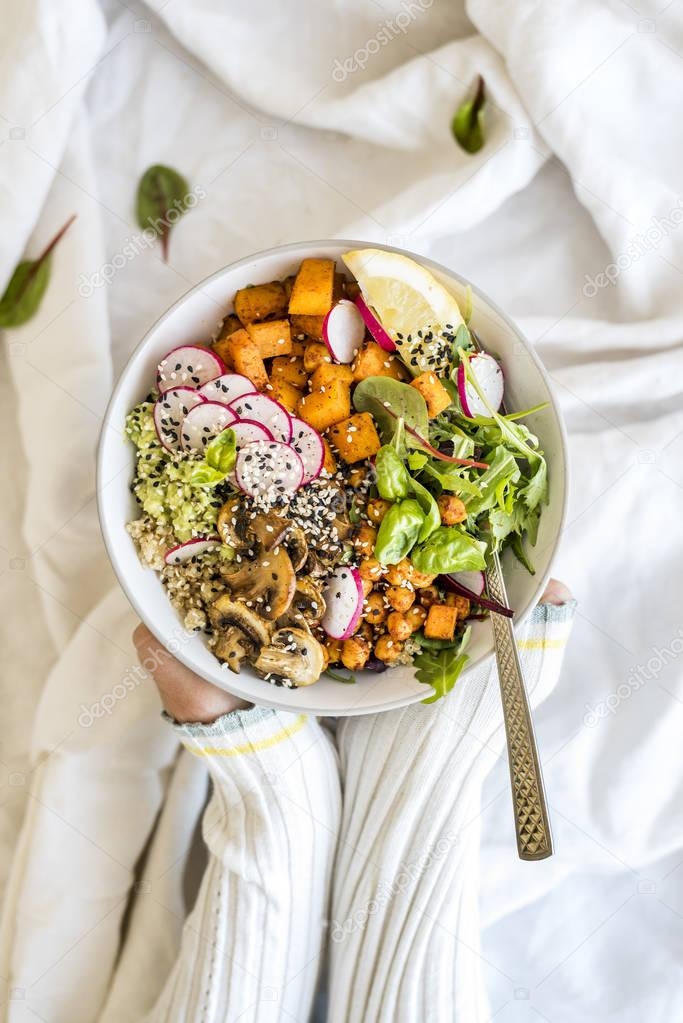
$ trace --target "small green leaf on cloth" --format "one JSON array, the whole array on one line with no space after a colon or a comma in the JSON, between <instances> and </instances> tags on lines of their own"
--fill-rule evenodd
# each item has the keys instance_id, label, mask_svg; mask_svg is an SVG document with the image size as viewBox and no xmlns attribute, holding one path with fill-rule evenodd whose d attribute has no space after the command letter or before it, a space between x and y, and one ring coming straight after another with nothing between
<instances>
[{"instance_id":1,"label":"small green leaf on cloth","mask_svg":"<svg viewBox=\"0 0 683 1023\"><path fill-rule=\"evenodd\" d=\"M75 219L74 214L49 243L37 259L21 261L16 268L0 301L0 328L4 329L21 326L30 320L38 310L49 283L51 266L51 254Z\"/></svg>"},{"instance_id":2,"label":"small green leaf on cloth","mask_svg":"<svg viewBox=\"0 0 683 1023\"><path fill-rule=\"evenodd\" d=\"M179 172L167 166L157 164L148 168L142 176L138 185L136 201L136 215L139 226L143 229L151 227L160 236L164 261L168 262L168 246L171 227L189 207L187 203L189 188L188 182ZM178 215L171 220L168 214L176 210Z\"/></svg>"},{"instance_id":3,"label":"small green leaf on cloth","mask_svg":"<svg viewBox=\"0 0 683 1023\"><path fill-rule=\"evenodd\" d=\"M451 128L453 136L463 150L470 154L474 154L481 150L485 143L484 128L484 108L486 100L486 91L483 77L479 74L474 96L461 104L453 118Z\"/></svg>"}]
</instances>

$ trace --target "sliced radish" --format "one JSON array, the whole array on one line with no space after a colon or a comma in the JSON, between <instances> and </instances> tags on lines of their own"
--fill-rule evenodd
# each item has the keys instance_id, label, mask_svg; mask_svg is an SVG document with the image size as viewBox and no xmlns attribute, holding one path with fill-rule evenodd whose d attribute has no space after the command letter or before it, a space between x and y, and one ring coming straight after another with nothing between
<instances>
[{"instance_id":1,"label":"sliced radish","mask_svg":"<svg viewBox=\"0 0 683 1023\"><path fill-rule=\"evenodd\" d=\"M273 435L275 439L288 443L292 435L291 417L284 407L273 399L252 390L252 392L244 395L231 402L229 407L239 419L245 419L262 423Z\"/></svg>"},{"instance_id":2,"label":"sliced radish","mask_svg":"<svg viewBox=\"0 0 683 1023\"><path fill-rule=\"evenodd\" d=\"M304 473L303 484L308 483L319 476L323 466L325 454L324 444L321 435L311 426L297 417L292 417L292 437L290 444L300 457L304 467Z\"/></svg>"},{"instance_id":3,"label":"sliced radish","mask_svg":"<svg viewBox=\"0 0 683 1023\"><path fill-rule=\"evenodd\" d=\"M302 483L304 476L304 468L300 457L289 445L278 441L256 441L245 445L238 453L235 468L235 478L240 489L255 499L261 500L270 505L274 505L291 498Z\"/></svg>"},{"instance_id":4,"label":"sliced radish","mask_svg":"<svg viewBox=\"0 0 683 1023\"><path fill-rule=\"evenodd\" d=\"M365 324L362 316L355 303L347 299L342 299L332 308L323 321L322 330L323 339L331 355L336 362L344 364L350 364L355 356L363 341L365 334Z\"/></svg>"},{"instance_id":5,"label":"sliced radish","mask_svg":"<svg viewBox=\"0 0 683 1023\"><path fill-rule=\"evenodd\" d=\"M203 385L198 392L207 400L219 402L226 405L245 394L254 392L254 385L248 378L240 374L227 373L220 376Z\"/></svg>"},{"instance_id":6,"label":"sliced radish","mask_svg":"<svg viewBox=\"0 0 683 1023\"><path fill-rule=\"evenodd\" d=\"M196 390L186 387L178 387L165 392L159 398L155 404L153 412L154 423L160 443L168 450L174 451L180 449L180 427L186 416L192 408L203 403L205 399Z\"/></svg>"},{"instance_id":7,"label":"sliced radish","mask_svg":"<svg viewBox=\"0 0 683 1023\"><path fill-rule=\"evenodd\" d=\"M360 295L354 300L364 322L375 341L384 349L389 352L393 352L397 350L397 346L389 334L382 326L377 318L367 305Z\"/></svg>"},{"instance_id":8,"label":"sliced radish","mask_svg":"<svg viewBox=\"0 0 683 1023\"><path fill-rule=\"evenodd\" d=\"M236 422L236 416L230 408L217 402L205 401L189 411L183 422L181 429L181 442L184 450L192 450L203 452L209 442L226 428Z\"/></svg>"},{"instance_id":9,"label":"sliced radish","mask_svg":"<svg viewBox=\"0 0 683 1023\"><path fill-rule=\"evenodd\" d=\"M331 576L323 592L326 608L322 621L322 625L326 633L332 638L342 640L349 638L354 632L362 613L364 598L362 580L357 568L341 566Z\"/></svg>"},{"instance_id":10,"label":"sliced radish","mask_svg":"<svg viewBox=\"0 0 683 1023\"><path fill-rule=\"evenodd\" d=\"M220 358L208 348L196 345L187 345L172 350L159 363L157 371L157 386L160 392L179 387L184 386L195 390L226 372L226 367Z\"/></svg>"},{"instance_id":11,"label":"sliced radish","mask_svg":"<svg viewBox=\"0 0 683 1023\"><path fill-rule=\"evenodd\" d=\"M231 427L234 430L236 438L236 446L238 450L246 444L258 441L274 441L275 439L272 433L263 424L245 419L236 421Z\"/></svg>"},{"instance_id":12,"label":"sliced radish","mask_svg":"<svg viewBox=\"0 0 683 1023\"><path fill-rule=\"evenodd\" d=\"M481 595L485 588L485 573L482 571L463 571L451 574L451 578L477 596Z\"/></svg>"},{"instance_id":13,"label":"sliced radish","mask_svg":"<svg viewBox=\"0 0 683 1023\"><path fill-rule=\"evenodd\" d=\"M164 557L166 564L171 565L178 565L186 562L192 558L214 548L219 547L223 541L217 536L212 537L197 537L185 542L170 549L166 553Z\"/></svg>"},{"instance_id":14,"label":"sliced radish","mask_svg":"<svg viewBox=\"0 0 683 1023\"><path fill-rule=\"evenodd\" d=\"M487 353L481 352L469 357L469 370L475 378L489 405L494 411L498 411L503 401L504 393L504 379L502 369L497 361ZM457 378L459 398L464 414L471 418L478 416L489 416L490 412L471 383L466 378L465 365L462 361L458 368Z\"/></svg>"}]
</instances>

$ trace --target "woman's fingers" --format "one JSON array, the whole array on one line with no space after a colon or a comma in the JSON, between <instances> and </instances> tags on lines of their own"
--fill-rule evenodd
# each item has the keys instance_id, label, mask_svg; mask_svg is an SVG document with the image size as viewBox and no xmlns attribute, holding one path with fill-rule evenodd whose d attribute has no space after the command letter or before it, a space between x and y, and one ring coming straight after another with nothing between
<instances>
[{"instance_id":1,"label":"woman's fingers","mask_svg":"<svg viewBox=\"0 0 683 1023\"><path fill-rule=\"evenodd\" d=\"M554 579L550 579L542 596L539 603L547 603L555 605L561 605L566 603L573 599L572 591L561 581Z\"/></svg>"},{"instance_id":2,"label":"woman's fingers","mask_svg":"<svg viewBox=\"0 0 683 1023\"><path fill-rule=\"evenodd\" d=\"M208 683L184 665L166 650L146 626L140 624L132 636L142 665L152 676L159 690L165 710L179 723L211 723L222 715L238 709L249 708L250 704Z\"/></svg>"}]
</instances>

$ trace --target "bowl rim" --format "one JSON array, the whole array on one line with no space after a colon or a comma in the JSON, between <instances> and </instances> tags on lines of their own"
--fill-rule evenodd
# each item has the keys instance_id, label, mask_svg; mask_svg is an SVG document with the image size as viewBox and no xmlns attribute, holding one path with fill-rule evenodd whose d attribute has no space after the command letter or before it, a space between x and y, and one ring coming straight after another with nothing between
<instances>
[{"instance_id":1,"label":"bowl rim","mask_svg":"<svg viewBox=\"0 0 683 1023\"><path fill-rule=\"evenodd\" d=\"M104 514L103 455L106 429L115 427L110 421L110 412L124 386L129 365L145 346L151 335L177 311L189 298L226 273L275 254L285 255L333 246L351 250L359 248L374 248L403 255L436 272L453 278L464 287L471 287L473 294L482 298L500 320L525 346L527 355L534 363L544 382L560 438L562 484L562 501L552 553L547 567L523 608L515 614L514 623L516 629L525 622L547 585L560 540L567 524L570 477L569 470L567 429L549 374L535 350L514 320L479 286L447 266L411 250L365 240L338 238L328 238L293 242L256 251L224 265L188 289L151 324L128 357L112 390L101 425L96 452L96 498L100 528L106 551L118 583L131 606L144 624L156 635L147 615L130 587L125 584L118 570L118 557L106 527ZM278 688L274 687L273 699L254 705L274 708L292 713L309 713L319 716L357 716L399 709L420 701L425 697L419 692L388 702L385 706L368 708L352 706L341 711L323 711L291 706L277 699ZM465 668L459 681L461 685L473 671L491 663L495 653L493 649ZM172 655L196 674L196 666L181 648ZM226 685L225 690L235 692Z\"/></svg>"}]
</instances>

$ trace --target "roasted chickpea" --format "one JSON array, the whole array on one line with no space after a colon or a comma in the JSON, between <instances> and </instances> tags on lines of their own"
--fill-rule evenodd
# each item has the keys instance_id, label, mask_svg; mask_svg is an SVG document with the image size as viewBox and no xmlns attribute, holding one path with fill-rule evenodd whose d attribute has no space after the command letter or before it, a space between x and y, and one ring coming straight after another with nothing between
<instances>
[{"instance_id":1,"label":"roasted chickpea","mask_svg":"<svg viewBox=\"0 0 683 1023\"><path fill-rule=\"evenodd\" d=\"M354 538L354 545L358 551L366 557L371 557L374 551L376 542L377 532L376 528L368 523L361 523Z\"/></svg>"},{"instance_id":2,"label":"roasted chickpea","mask_svg":"<svg viewBox=\"0 0 683 1023\"><path fill-rule=\"evenodd\" d=\"M378 581L381 577L383 573L383 568L377 559L371 558L361 560L359 567L359 573L362 579L370 580L374 582Z\"/></svg>"},{"instance_id":3,"label":"roasted chickpea","mask_svg":"<svg viewBox=\"0 0 683 1023\"><path fill-rule=\"evenodd\" d=\"M370 646L372 646L373 640L373 627L367 622L363 621L363 619L360 619L356 626L353 633L354 638L362 638L367 641Z\"/></svg>"},{"instance_id":4,"label":"roasted chickpea","mask_svg":"<svg viewBox=\"0 0 683 1023\"><path fill-rule=\"evenodd\" d=\"M431 585L436 577L435 575L420 572L413 567L411 579L412 585L417 589L422 589Z\"/></svg>"},{"instance_id":5,"label":"roasted chickpea","mask_svg":"<svg viewBox=\"0 0 683 1023\"><path fill-rule=\"evenodd\" d=\"M339 640L329 638L325 640L324 649L327 656L327 663L330 664L338 663L341 659L342 647L342 642Z\"/></svg>"},{"instance_id":6,"label":"roasted chickpea","mask_svg":"<svg viewBox=\"0 0 683 1023\"><path fill-rule=\"evenodd\" d=\"M404 558L399 563L392 565L387 569L386 578L390 585L394 586L398 586L406 582L411 582L415 571L412 564L408 558Z\"/></svg>"},{"instance_id":7,"label":"roasted chickpea","mask_svg":"<svg viewBox=\"0 0 683 1023\"><path fill-rule=\"evenodd\" d=\"M350 470L348 477L348 482L349 486L355 489L359 488L365 480L367 476L367 468L361 467L355 467Z\"/></svg>"},{"instance_id":8,"label":"roasted chickpea","mask_svg":"<svg viewBox=\"0 0 683 1023\"><path fill-rule=\"evenodd\" d=\"M437 587L430 585L419 590L418 595L418 599L423 607L428 608L434 603L439 601L441 599Z\"/></svg>"},{"instance_id":9,"label":"roasted chickpea","mask_svg":"<svg viewBox=\"0 0 683 1023\"><path fill-rule=\"evenodd\" d=\"M363 595L367 598L374 589L374 583L371 579L367 579L361 578L361 583L363 591Z\"/></svg>"},{"instance_id":10,"label":"roasted chickpea","mask_svg":"<svg viewBox=\"0 0 683 1023\"><path fill-rule=\"evenodd\" d=\"M415 600L415 591L404 586L390 586L386 592L386 596L393 609L400 612L406 612L413 604Z\"/></svg>"},{"instance_id":11,"label":"roasted chickpea","mask_svg":"<svg viewBox=\"0 0 683 1023\"><path fill-rule=\"evenodd\" d=\"M470 615L471 603L469 599L458 594L448 594L446 601L448 605L456 608L458 620L464 620Z\"/></svg>"},{"instance_id":12,"label":"roasted chickpea","mask_svg":"<svg viewBox=\"0 0 683 1023\"><path fill-rule=\"evenodd\" d=\"M382 623L386 620L388 611L387 610L384 599L381 594L375 591L370 593L365 602L364 609L364 617L371 625L378 625Z\"/></svg>"},{"instance_id":13,"label":"roasted chickpea","mask_svg":"<svg viewBox=\"0 0 683 1023\"><path fill-rule=\"evenodd\" d=\"M407 639L412 634L412 628L406 616L396 611L392 611L388 616L387 621L387 629L392 639L399 642Z\"/></svg>"},{"instance_id":14,"label":"roasted chickpea","mask_svg":"<svg viewBox=\"0 0 683 1023\"><path fill-rule=\"evenodd\" d=\"M374 648L374 652L377 658L387 664L395 663L399 658L403 649L403 644L394 640L388 635L383 635L377 642Z\"/></svg>"},{"instance_id":15,"label":"roasted chickpea","mask_svg":"<svg viewBox=\"0 0 683 1023\"><path fill-rule=\"evenodd\" d=\"M411 627L411 632L414 632L418 630L422 627L427 616L427 612L423 606L415 605L406 612L405 616Z\"/></svg>"},{"instance_id":16,"label":"roasted chickpea","mask_svg":"<svg viewBox=\"0 0 683 1023\"><path fill-rule=\"evenodd\" d=\"M369 642L361 636L355 636L351 638L343 641L341 659L343 666L349 670L358 670L363 668L369 659L371 648Z\"/></svg>"},{"instance_id":17,"label":"roasted chickpea","mask_svg":"<svg viewBox=\"0 0 683 1023\"><path fill-rule=\"evenodd\" d=\"M380 523L391 506L391 502L380 498L373 498L368 502L366 511L370 521L376 524Z\"/></svg>"},{"instance_id":18,"label":"roasted chickpea","mask_svg":"<svg viewBox=\"0 0 683 1023\"><path fill-rule=\"evenodd\" d=\"M447 525L454 525L466 520L467 516L467 512L464 502L459 498L450 494L442 494L437 501L442 524Z\"/></svg>"}]
</instances>

